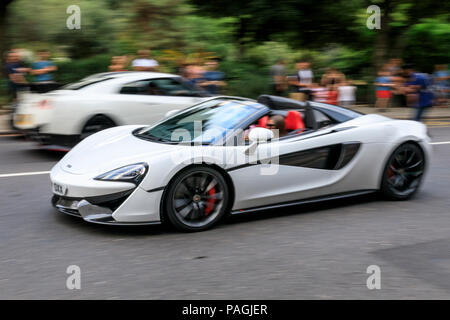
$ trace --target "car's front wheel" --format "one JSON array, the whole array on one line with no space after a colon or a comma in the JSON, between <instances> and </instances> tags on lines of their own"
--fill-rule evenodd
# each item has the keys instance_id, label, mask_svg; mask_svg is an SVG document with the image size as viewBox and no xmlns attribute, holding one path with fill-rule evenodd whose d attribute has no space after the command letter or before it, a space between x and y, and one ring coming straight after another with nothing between
<instances>
[{"instance_id":1,"label":"car's front wheel","mask_svg":"<svg viewBox=\"0 0 450 320\"><path fill-rule=\"evenodd\" d=\"M197 166L188 169L177 175L167 188L164 205L165 205L167 217L173 226L182 231L203 231L215 225L224 215L228 209L229 199L229 192L227 184L223 176L216 170L209 167Z\"/></svg>"},{"instance_id":2,"label":"car's front wheel","mask_svg":"<svg viewBox=\"0 0 450 320\"><path fill-rule=\"evenodd\" d=\"M425 168L425 157L421 148L415 144L409 142L401 145L396 149L390 157L385 167L382 178L381 191L383 195L389 199L396 200L404 200L408 199L416 193L419 188Z\"/></svg>"}]
</instances>

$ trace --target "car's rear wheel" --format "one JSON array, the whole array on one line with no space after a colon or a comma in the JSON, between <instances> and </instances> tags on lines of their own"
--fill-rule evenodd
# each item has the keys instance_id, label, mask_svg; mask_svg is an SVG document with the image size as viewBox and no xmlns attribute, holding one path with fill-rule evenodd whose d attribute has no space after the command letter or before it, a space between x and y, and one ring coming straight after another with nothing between
<instances>
[{"instance_id":1,"label":"car's rear wheel","mask_svg":"<svg viewBox=\"0 0 450 320\"><path fill-rule=\"evenodd\" d=\"M381 191L384 196L393 200L406 200L413 196L419 188L425 168L425 157L421 148L417 145L413 143L404 143L397 148L390 157L385 167L382 178Z\"/></svg>"},{"instance_id":2,"label":"car's rear wheel","mask_svg":"<svg viewBox=\"0 0 450 320\"><path fill-rule=\"evenodd\" d=\"M227 184L223 176L215 169L208 167L199 166L190 168L180 173L169 185L166 193L165 200L166 213L169 220L173 226L182 231L200 231L208 229L217 223L224 215L228 209L229 196L229 192Z\"/></svg>"},{"instance_id":3,"label":"car's rear wheel","mask_svg":"<svg viewBox=\"0 0 450 320\"><path fill-rule=\"evenodd\" d=\"M88 120L87 122L83 128L82 131L80 138L81 140L99 131L110 128L116 126L116 125L113 120L105 116L101 115L97 115Z\"/></svg>"}]
</instances>

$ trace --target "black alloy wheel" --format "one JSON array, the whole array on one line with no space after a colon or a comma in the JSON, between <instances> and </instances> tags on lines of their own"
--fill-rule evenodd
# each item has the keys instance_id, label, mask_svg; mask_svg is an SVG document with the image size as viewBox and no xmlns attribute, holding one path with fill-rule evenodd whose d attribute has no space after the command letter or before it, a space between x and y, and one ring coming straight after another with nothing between
<instances>
[{"instance_id":1,"label":"black alloy wheel","mask_svg":"<svg viewBox=\"0 0 450 320\"><path fill-rule=\"evenodd\" d=\"M421 148L413 143L406 143L399 146L390 157L383 173L381 189L382 192L387 198L397 200L406 200L416 193L420 185L425 169L425 157Z\"/></svg>"},{"instance_id":2,"label":"black alloy wheel","mask_svg":"<svg viewBox=\"0 0 450 320\"><path fill-rule=\"evenodd\" d=\"M165 199L165 204L167 207L167 216L172 224L178 229L185 231L200 231L208 229L218 222L228 209L229 194L227 184L223 176L216 170L206 166L204 167L194 167L190 168L178 175L170 185L169 185Z\"/></svg>"}]
</instances>

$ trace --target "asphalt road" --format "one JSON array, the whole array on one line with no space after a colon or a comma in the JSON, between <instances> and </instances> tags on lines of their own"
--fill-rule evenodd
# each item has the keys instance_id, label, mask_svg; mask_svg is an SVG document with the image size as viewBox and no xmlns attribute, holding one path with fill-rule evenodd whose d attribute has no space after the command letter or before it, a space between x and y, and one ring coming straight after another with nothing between
<instances>
[{"instance_id":1,"label":"asphalt road","mask_svg":"<svg viewBox=\"0 0 450 320\"><path fill-rule=\"evenodd\" d=\"M270 211L233 218L213 230L192 234L177 233L158 226L140 227L99 226L86 223L79 219L61 215L52 208L50 202L50 183L48 175L7 176L3 174L48 171L62 154L40 151L32 144L15 137L2 136L0 142L0 299L247 299L411 299L450 299L450 144L433 145L434 155L429 172L422 189L413 200L405 202L382 201L373 196ZM81 267L81 290L66 289L67 268L70 264ZM378 265L381 269L381 290L369 290L366 285L368 265ZM434 142L450 141L450 127L442 126L431 129Z\"/></svg>"}]
</instances>

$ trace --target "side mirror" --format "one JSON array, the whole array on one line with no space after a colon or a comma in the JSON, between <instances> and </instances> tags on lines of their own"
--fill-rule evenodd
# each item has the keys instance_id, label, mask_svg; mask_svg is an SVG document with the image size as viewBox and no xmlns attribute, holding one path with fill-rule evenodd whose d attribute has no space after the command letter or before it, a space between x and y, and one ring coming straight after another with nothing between
<instances>
[{"instance_id":1,"label":"side mirror","mask_svg":"<svg viewBox=\"0 0 450 320\"><path fill-rule=\"evenodd\" d=\"M273 132L271 130L264 128L258 127L252 129L249 134L249 140L254 143L261 143L266 142L272 139L274 136Z\"/></svg>"},{"instance_id":2,"label":"side mirror","mask_svg":"<svg viewBox=\"0 0 450 320\"><path fill-rule=\"evenodd\" d=\"M264 128L258 127L251 129L251 130L248 137L251 142L251 145L245 150L245 154L249 155L254 153L256 150L259 143L264 143L272 139L274 136L273 132L271 130Z\"/></svg>"},{"instance_id":3,"label":"side mirror","mask_svg":"<svg viewBox=\"0 0 450 320\"><path fill-rule=\"evenodd\" d=\"M165 118L171 117L171 116L180 111L179 109L176 109L168 111L165 115Z\"/></svg>"}]
</instances>

